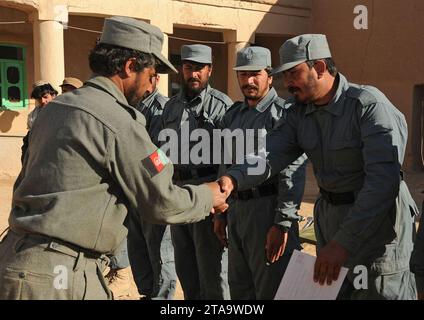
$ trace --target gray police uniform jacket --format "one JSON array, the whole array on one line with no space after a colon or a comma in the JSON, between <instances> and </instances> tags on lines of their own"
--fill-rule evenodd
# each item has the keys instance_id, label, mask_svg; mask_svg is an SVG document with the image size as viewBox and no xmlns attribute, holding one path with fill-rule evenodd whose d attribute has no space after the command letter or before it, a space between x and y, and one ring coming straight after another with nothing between
<instances>
[{"instance_id":1,"label":"gray police uniform jacket","mask_svg":"<svg viewBox=\"0 0 424 320\"><path fill-rule=\"evenodd\" d=\"M371 270L379 274L407 270L412 246L412 216L416 211L415 203L400 176L400 170L404 157L407 139L407 125L404 117L378 89L370 86L360 86L348 83L345 77L339 73L337 77L339 82L336 94L327 106L318 108L311 104L295 104L290 108L285 124L273 131L267 137L267 153L267 169L262 176L247 175L248 164L234 166L227 172L237 180L239 188L246 188L259 183L270 176L276 174L304 152L312 162L318 185L326 191L337 193L352 192L356 195L353 203L339 206L332 206L321 199L316 204L316 211L325 205L335 212L332 218L324 215L326 211L319 210L315 214L323 225L316 227L319 247L333 239L350 252L350 260L347 265L363 264L368 265L373 263ZM334 222L332 228L324 228L330 226Z\"/></svg>"},{"instance_id":2,"label":"gray police uniform jacket","mask_svg":"<svg viewBox=\"0 0 424 320\"><path fill-rule=\"evenodd\" d=\"M124 224L127 213L127 206L133 207L142 218L153 223L191 223L199 221L209 215L212 204L212 196L207 186L187 186L180 188L172 184L173 165L160 153L151 141L145 128L145 118L134 108L128 105L125 97L110 79L98 76L91 79L81 88L58 97L47 106L39 116L33 127L28 151L24 160L24 166L14 186L13 200L9 223L12 230L41 234L60 239L81 247L103 253L111 252L119 245L128 232Z\"/></svg>"},{"instance_id":3,"label":"gray police uniform jacket","mask_svg":"<svg viewBox=\"0 0 424 320\"><path fill-rule=\"evenodd\" d=\"M171 157L176 169L188 170L192 169L208 167L216 167L216 172L212 178L215 179L217 174L217 166L213 164L213 144L212 135L214 129L218 129L221 121L226 111L233 103L229 97L223 93L213 88L208 85L201 93L190 101L187 100L183 91L181 91L167 102L162 117L162 124L164 129L170 129L178 134L178 138L179 144L173 144L174 150L171 151ZM207 131L210 138L210 146L208 159L205 158L207 163L194 164L190 155L192 148L199 142L195 141L188 142L189 135L196 129L203 129ZM172 156L176 152L178 152L178 159Z\"/></svg>"},{"instance_id":4,"label":"gray police uniform jacket","mask_svg":"<svg viewBox=\"0 0 424 320\"><path fill-rule=\"evenodd\" d=\"M137 108L146 118L146 128L148 133L152 140L155 145L159 145L158 137L162 126L162 116L165 105L169 98L163 96L157 89L141 102Z\"/></svg>"},{"instance_id":5,"label":"gray police uniform jacket","mask_svg":"<svg viewBox=\"0 0 424 320\"><path fill-rule=\"evenodd\" d=\"M416 237L415 244L411 259L411 271L414 273L418 292L424 292L424 214L422 211L421 215L418 232Z\"/></svg>"},{"instance_id":6,"label":"gray police uniform jacket","mask_svg":"<svg viewBox=\"0 0 424 320\"><path fill-rule=\"evenodd\" d=\"M255 141L247 141L248 144L259 140L258 130L265 130L267 133L274 129L287 112L285 109L284 100L278 96L274 88L271 88L267 94L258 104L255 108L250 109L246 102L236 102L226 113L221 124L221 129L229 129L233 132L238 129L243 130L245 140L247 136L246 129L253 129L255 134ZM278 198L278 205L275 216L274 223L290 227L293 221L298 221L299 219L297 212L300 206L303 195L305 183L305 167L307 158L304 153L278 175L263 183L266 184L274 184L279 187ZM234 164L236 159L236 147L234 144L232 147ZM225 171L225 165L221 165L220 170L220 175L223 175ZM245 146L244 150L248 149Z\"/></svg>"}]
</instances>

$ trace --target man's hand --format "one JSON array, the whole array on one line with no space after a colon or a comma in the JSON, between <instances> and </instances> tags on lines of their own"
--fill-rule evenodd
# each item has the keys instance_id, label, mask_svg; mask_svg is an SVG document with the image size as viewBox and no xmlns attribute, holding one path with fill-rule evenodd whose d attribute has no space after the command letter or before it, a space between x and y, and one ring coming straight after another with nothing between
<instances>
[{"instance_id":1,"label":"man's hand","mask_svg":"<svg viewBox=\"0 0 424 320\"><path fill-rule=\"evenodd\" d=\"M218 181L219 184L221 188L221 191L227 194L227 198L229 196L234 189L235 187L235 183L232 177L228 176L222 176Z\"/></svg>"},{"instance_id":2,"label":"man's hand","mask_svg":"<svg viewBox=\"0 0 424 320\"><path fill-rule=\"evenodd\" d=\"M318 255L315 263L314 274L314 281L322 285L327 281L327 285L331 285L332 281L337 280L339 275L340 270L348 258L349 254L347 250L332 239L328 244L321 249Z\"/></svg>"},{"instance_id":3,"label":"man's hand","mask_svg":"<svg viewBox=\"0 0 424 320\"><path fill-rule=\"evenodd\" d=\"M221 243L224 247L228 247L228 241L226 231L227 222L226 219L216 219L218 218L214 219L214 232L217 237Z\"/></svg>"},{"instance_id":4,"label":"man's hand","mask_svg":"<svg viewBox=\"0 0 424 320\"><path fill-rule=\"evenodd\" d=\"M221 191L220 185L216 182L208 182L210 183L205 183L210 189L212 193L213 199L213 207L211 211L213 213L220 213L225 212L228 208L228 204L226 203L227 195L226 193L222 192Z\"/></svg>"},{"instance_id":5,"label":"man's hand","mask_svg":"<svg viewBox=\"0 0 424 320\"><path fill-rule=\"evenodd\" d=\"M273 225L269 230L267 234L265 249L267 260L269 263L273 263L277 261L284 253L287 242L288 237L288 233L283 231L280 227Z\"/></svg>"}]
</instances>

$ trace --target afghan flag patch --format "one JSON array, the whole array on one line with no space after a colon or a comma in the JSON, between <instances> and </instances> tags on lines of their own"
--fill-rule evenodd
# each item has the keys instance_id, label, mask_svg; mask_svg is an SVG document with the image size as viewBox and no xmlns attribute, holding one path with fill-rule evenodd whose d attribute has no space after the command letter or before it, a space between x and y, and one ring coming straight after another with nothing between
<instances>
[{"instance_id":1,"label":"afghan flag patch","mask_svg":"<svg viewBox=\"0 0 424 320\"><path fill-rule=\"evenodd\" d=\"M163 151L160 149L158 149L146 158L142 160L142 162L145 167L152 177L161 172L163 169L170 161Z\"/></svg>"}]
</instances>

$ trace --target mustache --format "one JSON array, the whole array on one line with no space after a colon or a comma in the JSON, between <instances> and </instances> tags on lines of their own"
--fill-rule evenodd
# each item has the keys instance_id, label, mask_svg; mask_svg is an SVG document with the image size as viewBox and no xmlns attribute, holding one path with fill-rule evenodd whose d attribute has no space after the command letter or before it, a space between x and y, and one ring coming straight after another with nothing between
<instances>
[{"instance_id":1,"label":"mustache","mask_svg":"<svg viewBox=\"0 0 424 320\"><path fill-rule=\"evenodd\" d=\"M241 89L253 89L258 90L258 87L254 85L245 85L241 87L243 88Z\"/></svg>"},{"instance_id":2,"label":"mustache","mask_svg":"<svg viewBox=\"0 0 424 320\"><path fill-rule=\"evenodd\" d=\"M187 82L196 82L200 83L200 80L195 78L189 78Z\"/></svg>"}]
</instances>

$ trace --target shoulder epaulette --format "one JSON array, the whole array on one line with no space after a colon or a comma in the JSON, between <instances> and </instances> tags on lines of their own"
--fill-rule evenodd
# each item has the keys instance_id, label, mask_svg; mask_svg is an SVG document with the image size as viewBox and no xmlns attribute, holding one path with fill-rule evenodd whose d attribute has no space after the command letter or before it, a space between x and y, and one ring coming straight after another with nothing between
<instances>
[{"instance_id":1,"label":"shoulder epaulette","mask_svg":"<svg viewBox=\"0 0 424 320\"><path fill-rule=\"evenodd\" d=\"M226 105L231 106L233 103L231 99L225 94L217 89L212 88L209 90L209 94L226 104Z\"/></svg>"},{"instance_id":2,"label":"shoulder epaulette","mask_svg":"<svg viewBox=\"0 0 424 320\"><path fill-rule=\"evenodd\" d=\"M379 91L377 88L370 86L360 85L362 86L356 85L350 85L349 89L346 92L346 96L359 100L362 105L365 106L378 102L377 97Z\"/></svg>"}]
</instances>

